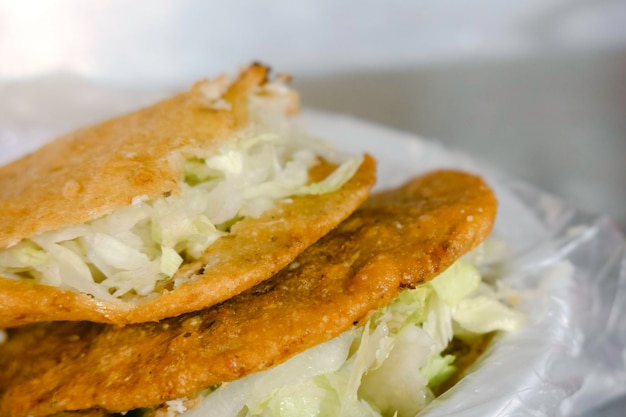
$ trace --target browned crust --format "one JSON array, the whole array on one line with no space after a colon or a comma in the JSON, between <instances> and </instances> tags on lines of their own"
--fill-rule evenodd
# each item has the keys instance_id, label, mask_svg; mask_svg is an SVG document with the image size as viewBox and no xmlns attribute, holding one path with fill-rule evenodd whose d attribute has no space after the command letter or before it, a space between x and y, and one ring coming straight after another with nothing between
<instances>
[{"instance_id":1,"label":"browned crust","mask_svg":"<svg viewBox=\"0 0 626 417\"><path fill-rule=\"evenodd\" d=\"M154 198L177 191L182 180L182 165L175 163L171 156L185 148L216 147L228 139L235 137L236 132L246 125L249 98L256 87L265 82L268 68L254 64L243 71L225 94L225 99L231 102L231 110L216 110L210 107L201 89L210 82L201 82L188 91L136 112L107 121L93 127L73 132L10 164L0 168L0 247L6 247L36 233L58 229L98 218L131 203L134 197L143 196Z\"/></svg>"},{"instance_id":2,"label":"browned crust","mask_svg":"<svg viewBox=\"0 0 626 417\"><path fill-rule=\"evenodd\" d=\"M110 417L113 415L103 410L82 410L73 412L71 411L63 412L49 416L50 417ZM121 416L119 414L115 417Z\"/></svg>"},{"instance_id":3,"label":"browned crust","mask_svg":"<svg viewBox=\"0 0 626 417\"><path fill-rule=\"evenodd\" d=\"M226 77L197 83L191 90L144 109L65 136L26 157L0 169L0 247L38 233L92 220L131 203L135 196L155 198L177 191L182 180L182 154L195 149L212 149L235 137L249 125L250 99L256 94L271 98L272 93L264 90L268 69L257 63L243 70L222 96L207 97L206 89L218 92ZM39 321L80 320L120 324L153 321L206 307L229 298L277 272L299 253L350 214L367 196L375 181L375 163L368 157L353 179L337 192L318 196L297 197L290 203L283 203L256 219L246 219L235 226L233 233L210 246L200 260L183 266L174 278L189 282L172 290L172 281L164 284L159 296L127 301L103 301L75 291L0 277L0 327L11 327ZM322 161L314 170L313 180L321 180L335 167ZM213 99L227 100L230 109L217 110L210 104ZM286 112L294 111L294 99Z\"/></svg>"},{"instance_id":4,"label":"browned crust","mask_svg":"<svg viewBox=\"0 0 626 417\"><path fill-rule=\"evenodd\" d=\"M295 197L289 202L281 203L258 218L247 218L238 223L231 234L219 239L209 247L198 261L184 265L174 278L185 278L191 281L172 290L166 290L157 297L138 304L97 300L87 294L36 284L32 282L0 279L0 327L11 327L41 321L80 320L120 324L154 321L207 307L229 298L273 275L289 263L292 259L343 220L365 200L375 182L375 161L367 155L360 167L351 179L337 191L325 194ZM320 163L311 174L312 180L321 180L335 168L332 164Z\"/></svg>"},{"instance_id":5,"label":"browned crust","mask_svg":"<svg viewBox=\"0 0 626 417\"><path fill-rule=\"evenodd\" d=\"M439 171L415 179L399 189L377 195L334 230L298 257L291 266L239 296L211 308L160 322L118 327L82 322L33 325L10 330L8 341L0 346L0 416L43 416L66 410L101 408L114 412L161 404L168 400L191 395L217 383L233 380L271 367L308 348L328 340L353 327L364 323L373 311L387 304L403 288L415 286L434 277L483 240L490 231L496 214L496 200L488 186L479 177L452 171Z\"/></svg>"}]
</instances>

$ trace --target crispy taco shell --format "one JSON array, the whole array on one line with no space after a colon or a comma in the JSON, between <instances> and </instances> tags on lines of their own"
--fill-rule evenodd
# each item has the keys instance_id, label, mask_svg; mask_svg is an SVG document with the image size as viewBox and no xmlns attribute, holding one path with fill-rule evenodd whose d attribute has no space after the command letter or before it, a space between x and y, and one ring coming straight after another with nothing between
<instances>
[{"instance_id":1,"label":"crispy taco shell","mask_svg":"<svg viewBox=\"0 0 626 417\"><path fill-rule=\"evenodd\" d=\"M478 177L454 171L438 171L417 178L394 190L375 195L340 225L304 252L278 274L237 296L211 308L154 323L145 323L121 327L83 322L65 323L41 323L8 330L8 341L0 346L0 416L44 416L64 411L99 409L118 412L144 407L152 407L177 398L192 398L208 387L272 367L305 350L366 322L373 312L389 303L402 289L414 287L435 277L461 256L484 240L491 230L496 212L496 200L490 188Z\"/></svg>"},{"instance_id":2,"label":"crispy taco shell","mask_svg":"<svg viewBox=\"0 0 626 417\"><path fill-rule=\"evenodd\" d=\"M7 247L33 235L94 220L131 204L136 197L152 199L177 194L183 180L183 159L199 152L205 153L241 136L252 127L251 101L260 97L269 104L273 99L272 93L264 90L268 69L260 65L252 65L230 86L221 78L196 84L191 90L147 108L68 135L17 161L0 169L0 248ZM39 321L80 320L121 324L154 321L207 307L229 298L273 275L301 252L343 220L366 199L375 181L375 162L366 156L356 174L337 191L319 195L297 196L270 209L257 218L249 217L237 223L229 234L208 247L199 259L185 263L172 278L161 283L156 293L127 300L103 300L74 290L37 284L33 280L0 278L0 327L11 327ZM320 181L337 167L322 160L310 171L310 181ZM288 103L280 109L287 114L295 110L289 94Z\"/></svg>"}]
</instances>

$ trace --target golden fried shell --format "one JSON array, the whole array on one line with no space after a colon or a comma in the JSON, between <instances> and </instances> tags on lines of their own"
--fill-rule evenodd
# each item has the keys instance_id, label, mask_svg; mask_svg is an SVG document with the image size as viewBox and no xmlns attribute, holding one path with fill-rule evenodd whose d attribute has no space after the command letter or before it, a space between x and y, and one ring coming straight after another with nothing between
<instances>
[{"instance_id":1,"label":"golden fried shell","mask_svg":"<svg viewBox=\"0 0 626 417\"><path fill-rule=\"evenodd\" d=\"M208 387L272 367L303 351L365 322L375 310L386 305L404 288L413 287L433 278L482 241L490 232L496 213L496 200L490 188L478 177L454 171L438 171L415 179L400 188L376 195L336 228L296 258L293 263L268 280L214 307L153 323L145 323L121 327L83 322L63 323L42 323L9 330L9 340L0 346L0 416L44 416L68 410L104 409L114 412L158 405L175 398L192 397Z\"/></svg>"}]
</instances>

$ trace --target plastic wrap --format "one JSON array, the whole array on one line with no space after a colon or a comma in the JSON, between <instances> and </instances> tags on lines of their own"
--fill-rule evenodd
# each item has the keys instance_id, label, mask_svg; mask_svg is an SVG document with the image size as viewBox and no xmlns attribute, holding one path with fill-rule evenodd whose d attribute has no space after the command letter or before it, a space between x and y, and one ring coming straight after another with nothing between
<instances>
[{"instance_id":1,"label":"plastic wrap","mask_svg":"<svg viewBox=\"0 0 626 417\"><path fill-rule=\"evenodd\" d=\"M571 416L593 415L593 410L626 394L626 321L621 319L626 311L626 244L616 225L606 217L581 212L529 185L506 176L474 158L420 138L349 118L306 110L300 121L308 130L350 152L368 151L379 160L379 189L401 183L411 176L436 167L450 167L480 173L495 188L500 204L494 235L505 242L510 251L492 267L504 270L504 282L519 294L519 308L527 314L528 324L520 331L499 337L477 363L472 372L420 414L429 417L454 416ZM11 87L10 93L0 96L0 163L13 159L66 130L106 116L122 112L161 94L153 92L141 94L109 91L65 80L63 89L49 87L55 80ZM92 111L85 111L84 91L89 91L89 101L98 103Z\"/></svg>"}]
</instances>

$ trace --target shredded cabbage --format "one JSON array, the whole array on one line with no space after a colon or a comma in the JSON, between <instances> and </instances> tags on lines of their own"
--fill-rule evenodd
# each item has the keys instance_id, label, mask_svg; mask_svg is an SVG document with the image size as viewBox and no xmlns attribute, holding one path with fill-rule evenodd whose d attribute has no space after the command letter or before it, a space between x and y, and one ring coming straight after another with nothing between
<instances>
[{"instance_id":1,"label":"shredded cabbage","mask_svg":"<svg viewBox=\"0 0 626 417\"><path fill-rule=\"evenodd\" d=\"M158 282L172 277L185 260L197 259L210 244L227 233L235 222L249 216L256 217L282 200L296 195L328 193L340 188L354 173L361 162L361 158L347 160L328 178L318 183L308 184L308 170L318 162L321 148L319 141L295 135L287 139L285 135L263 133L227 144L210 155L187 159L184 166L185 179L179 196L150 200L140 196L134 199L132 205L121 208L108 215L85 224L42 233L0 251L0 274L6 278L31 279L38 283L77 290L104 300L113 300L126 294L144 296L154 292Z\"/></svg>"},{"instance_id":2,"label":"shredded cabbage","mask_svg":"<svg viewBox=\"0 0 626 417\"><path fill-rule=\"evenodd\" d=\"M289 417L329 416L350 417L379 417L384 416L413 417L435 397L431 391L455 374L454 356L443 352L457 332L474 335L501 329L509 331L520 327L524 321L524 316L502 302L499 292L482 283L478 270L472 264L458 260L454 265L429 283L402 292L391 304L377 312L363 328L349 331L330 341L310 349L271 369L225 384L205 397L198 407L183 413L184 417L217 417L242 416Z\"/></svg>"}]
</instances>

